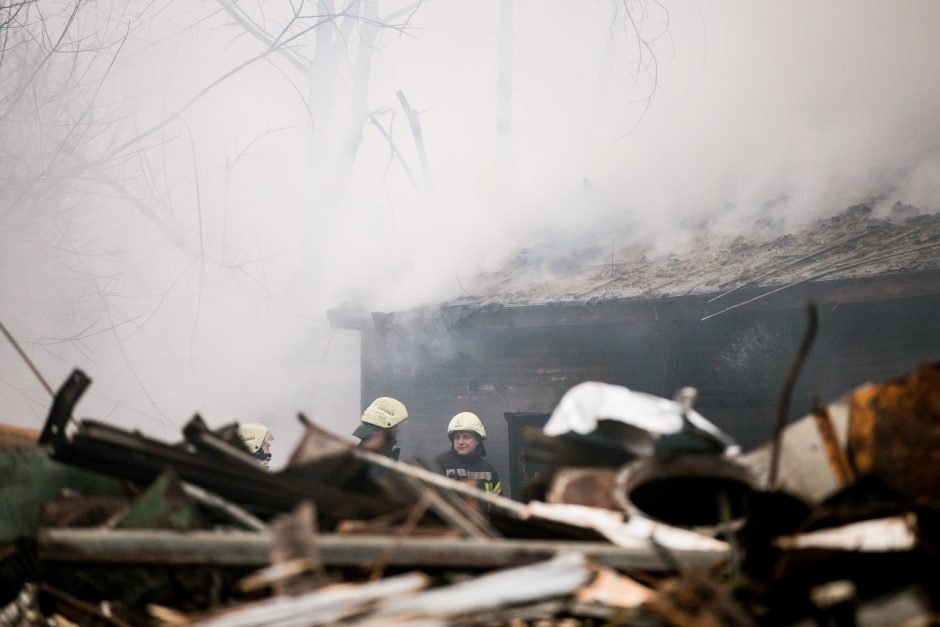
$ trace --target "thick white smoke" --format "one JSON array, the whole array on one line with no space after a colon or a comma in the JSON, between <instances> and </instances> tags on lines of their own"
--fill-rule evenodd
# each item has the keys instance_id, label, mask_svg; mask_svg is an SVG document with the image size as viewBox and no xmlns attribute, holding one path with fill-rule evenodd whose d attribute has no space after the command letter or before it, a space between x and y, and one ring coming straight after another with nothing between
<instances>
[{"instance_id":1,"label":"thick white smoke","mask_svg":"<svg viewBox=\"0 0 940 627\"><path fill-rule=\"evenodd\" d=\"M938 3L830 2L577 3L513 2L511 134L497 138L499 2L428 3L391 20L405 28L380 30L371 48L365 122L341 199L328 189L343 159L318 153L318 146L348 147L364 30L345 32L331 84L298 72L277 52L248 66L212 88L132 151L132 157L95 170L96 176L59 181L58 193L8 200L0 212L0 316L55 387L76 366L96 379L79 412L168 437L197 410L213 425L233 419L270 421L283 453L298 430L293 415L299 409L340 432L349 433L359 417L357 333L329 328L323 312L347 298L386 312L443 300L474 290L478 272L496 269L523 248L539 245L559 249L596 238L641 237L667 250L703 223L723 234L744 231L760 216L794 227L857 202L907 202L928 210L940 210L940 44L934 32L940 12ZM110 123L88 137L84 146L96 156L172 115L227 71L265 50L215 4L165 3L159 6L97 3L82 27L110 24L117 6L133 27L97 99L95 111ZM50 401L6 342L0 343L0 420L38 428ZM430 177L427 181L397 93L400 89L420 114ZM244 8L276 34L284 22L284 3ZM2 130L24 155L42 152L29 134L10 136L9 124ZM308 37L295 42L300 57L316 52ZM406 5L377 2L379 17ZM0 79L15 68L0 65ZM625 5L640 29L634 33Z\"/></svg>"}]
</instances>

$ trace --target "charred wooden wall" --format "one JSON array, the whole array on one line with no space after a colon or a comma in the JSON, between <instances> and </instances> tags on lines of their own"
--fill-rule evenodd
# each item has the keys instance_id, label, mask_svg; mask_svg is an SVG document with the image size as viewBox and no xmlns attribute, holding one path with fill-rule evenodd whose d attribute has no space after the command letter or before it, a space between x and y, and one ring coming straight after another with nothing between
<instances>
[{"instance_id":1,"label":"charred wooden wall","mask_svg":"<svg viewBox=\"0 0 940 627\"><path fill-rule=\"evenodd\" d=\"M507 483L510 476L510 458L505 413L550 413L566 390L579 382L597 379L670 398L681 385L699 388L698 410L749 448L768 440L781 385L804 330L806 317L803 305L809 297L820 303L820 331L798 385L792 405L792 419L808 412L813 396L830 401L865 381L888 378L914 368L919 362L940 359L940 296L935 289L908 290L906 295L871 288L877 280L854 280L812 285L701 321L709 306L705 297L481 309L448 308L376 316L373 328L362 331L362 405L383 394L398 397L408 406L410 417L402 436L403 459L433 456L447 449L446 425L455 412L472 411L483 417L489 436L486 445L489 458Z\"/></svg>"}]
</instances>

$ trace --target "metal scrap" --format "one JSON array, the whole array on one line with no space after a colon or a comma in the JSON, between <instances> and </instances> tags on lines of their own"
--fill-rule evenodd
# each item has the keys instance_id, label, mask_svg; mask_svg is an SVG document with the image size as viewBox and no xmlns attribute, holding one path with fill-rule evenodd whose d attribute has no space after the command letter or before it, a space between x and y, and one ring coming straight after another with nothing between
<instances>
[{"instance_id":1,"label":"metal scrap","mask_svg":"<svg viewBox=\"0 0 940 627\"><path fill-rule=\"evenodd\" d=\"M781 536L776 541L777 546L785 550L808 549L812 548L821 549L867 552L911 551L917 543L917 516L913 513L902 516L857 522L839 527L820 530L793 536Z\"/></svg>"},{"instance_id":2,"label":"metal scrap","mask_svg":"<svg viewBox=\"0 0 940 627\"><path fill-rule=\"evenodd\" d=\"M850 398L850 421L848 443L849 460L856 473L875 476L894 489L913 498L940 499L940 421L940 363L922 364L916 372L881 384L866 386L856 391Z\"/></svg>"}]
</instances>

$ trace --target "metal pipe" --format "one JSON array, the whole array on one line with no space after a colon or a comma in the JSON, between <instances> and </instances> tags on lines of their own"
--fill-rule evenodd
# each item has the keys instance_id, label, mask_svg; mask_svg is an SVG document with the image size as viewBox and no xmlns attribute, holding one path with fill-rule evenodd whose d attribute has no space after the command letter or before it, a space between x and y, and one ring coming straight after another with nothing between
<instances>
[{"instance_id":1,"label":"metal pipe","mask_svg":"<svg viewBox=\"0 0 940 627\"><path fill-rule=\"evenodd\" d=\"M261 567L269 564L271 540L270 532L225 531L115 530L72 528L45 528L38 533L38 548L41 559L53 562L87 562L108 563ZM506 539L475 542L459 539L422 537L402 540L391 558L390 565L415 568L501 568L548 559L560 553L577 552L596 562L621 570L665 571L671 569L652 546L625 548L605 543ZM393 539L386 536L346 536L323 534L317 537L323 563L328 566L369 566L385 556ZM683 567L708 568L728 558L727 551L676 549L670 552Z\"/></svg>"}]
</instances>

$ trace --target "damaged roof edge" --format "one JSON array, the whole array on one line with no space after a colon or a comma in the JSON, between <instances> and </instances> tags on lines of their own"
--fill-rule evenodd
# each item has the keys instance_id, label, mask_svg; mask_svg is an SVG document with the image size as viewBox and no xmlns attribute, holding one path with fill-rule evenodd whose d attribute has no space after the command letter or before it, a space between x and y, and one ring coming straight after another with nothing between
<instances>
[{"instance_id":1,"label":"damaged roof edge","mask_svg":"<svg viewBox=\"0 0 940 627\"><path fill-rule=\"evenodd\" d=\"M728 298L712 301L720 292L679 296L555 301L527 304L449 304L419 307L405 311L350 315L351 308L346 304L327 311L332 327L362 331L368 329L381 333L395 326L426 325L432 323L452 328L468 324L490 327L525 326L529 327L661 319L701 320L738 308L746 310L802 308L809 299L821 304L842 304L940 295L940 269L882 275L800 282L782 287L754 287L738 290L733 299Z\"/></svg>"}]
</instances>

